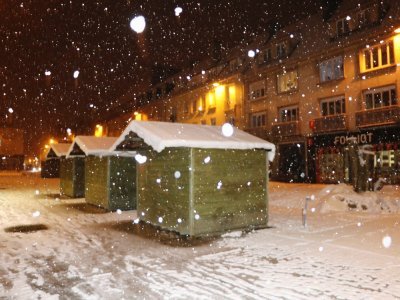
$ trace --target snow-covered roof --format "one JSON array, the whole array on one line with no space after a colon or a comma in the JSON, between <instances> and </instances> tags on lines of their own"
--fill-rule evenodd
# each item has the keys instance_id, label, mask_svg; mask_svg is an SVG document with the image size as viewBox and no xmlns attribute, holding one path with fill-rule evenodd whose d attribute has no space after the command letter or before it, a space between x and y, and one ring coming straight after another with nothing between
<instances>
[{"instance_id":1,"label":"snow-covered roof","mask_svg":"<svg viewBox=\"0 0 400 300\"><path fill-rule=\"evenodd\" d=\"M69 149L67 157L74 156L73 152L75 145L79 147L79 149L83 151L85 155L107 155L111 154L110 148L112 147L115 142L117 138L115 137L106 137L84 136L76 136L74 141L71 145Z\"/></svg>"},{"instance_id":2,"label":"snow-covered roof","mask_svg":"<svg viewBox=\"0 0 400 300\"><path fill-rule=\"evenodd\" d=\"M56 155L58 157L66 156L68 154L71 144L72 143L60 143L58 144L51 144L50 147L49 153L50 153L52 149L53 151Z\"/></svg>"},{"instance_id":3,"label":"snow-covered roof","mask_svg":"<svg viewBox=\"0 0 400 300\"><path fill-rule=\"evenodd\" d=\"M145 143L152 147L155 151L160 152L166 148L173 147L208 148L219 149L253 149L258 148L270 151L268 155L269 160L273 160L275 153L275 145L234 127L233 134L229 136L225 136L222 131L222 126L197 125L189 124L148 121L131 121L120 137L116 141L111 149L116 150L119 144L123 142L125 138L130 132L134 132L138 136L143 139Z\"/></svg>"}]
</instances>

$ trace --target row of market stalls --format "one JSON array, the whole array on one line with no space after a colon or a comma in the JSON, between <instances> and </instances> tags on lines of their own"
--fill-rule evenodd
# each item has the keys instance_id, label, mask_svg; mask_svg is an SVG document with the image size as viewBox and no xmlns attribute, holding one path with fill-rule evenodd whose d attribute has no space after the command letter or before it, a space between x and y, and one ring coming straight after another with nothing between
<instances>
[{"instance_id":1,"label":"row of market stalls","mask_svg":"<svg viewBox=\"0 0 400 300\"><path fill-rule=\"evenodd\" d=\"M157 122L148 122L132 121L119 137L107 137L79 136L69 145L67 153L56 150L50 151L48 159L53 159L54 154L60 154L60 193L70 197L84 197L86 202L110 210L136 210L139 220L182 234L194 236L219 233L229 230L238 229L266 227L268 220L268 162L274 158L275 145L235 128L230 134L223 133L221 126L213 126ZM52 145L52 149L60 146Z\"/></svg>"}]
</instances>

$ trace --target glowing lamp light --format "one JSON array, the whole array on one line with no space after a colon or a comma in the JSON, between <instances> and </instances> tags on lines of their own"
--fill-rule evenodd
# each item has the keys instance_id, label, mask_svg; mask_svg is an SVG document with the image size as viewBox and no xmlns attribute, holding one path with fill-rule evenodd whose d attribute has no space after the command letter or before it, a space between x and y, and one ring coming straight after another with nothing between
<instances>
[{"instance_id":1,"label":"glowing lamp light","mask_svg":"<svg viewBox=\"0 0 400 300\"><path fill-rule=\"evenodd\" d=\"M103 135L103 126L99 124L96 124L95 133L95 137L102 137Z\"/></svg>"},{"instance_id":2,"label":"glowing lamp light","mask_svg":"<svg viewBox=\"0 0 400 300\"><path fill-rule=\"evenodd\" d=\"M400 27L399 27L394 30L394 31L396 34L400 34Z\"/></svg>"},{"instance_id":3,"label":"glowing lamp light","mask_svg":"<svg viewBox=\"0 0 400 300\"><path fill-rule=\"evenodd\" d=\"M77 69L75 72L74 70L73 76L76 80L79 76L79 72L80 73Z\"/></svg>"},{"instance_id":4,"label":"glowing lamp light","mask_svg":"<svg viewBox=\"0 0 400 300\"><path fill-rule=\"evenodd\" d=\"M51 71L47 70L46 69L45 74L46 76L50 76L51 75Z\"/></svg>"},{"instance_id":5,"label":"glowing lamp light","mask_svg":"<svg viewBox=\"0 0 400 300\"><path fill-rule=\"evenodd\" d=\"M9 107L8 112L12 114L14 112L12 108L10 108Z\"/></svg>"},{"instance_id":6,"label":"glowing lamp light","mask_svg":"<svg viewBox=\"0 0 400 300\"><path fill-rule=\"evenodd\" d=\"M215 87L219 87L217 86L221 85L217 82L213 83L214 88Z\"/></svg>"},{"instance_id":7,"label":"glowing lamp light","mask_svg":"<svg viewBox=\"0 0 400 300\"><path fill-rule=\"evenodd\" d=\"M130 25L131 29L137 33L142 33L144 30L146 26L146 22L144 17L142 16L136 16L130 21Z\"/></svg>"}]
</instances>

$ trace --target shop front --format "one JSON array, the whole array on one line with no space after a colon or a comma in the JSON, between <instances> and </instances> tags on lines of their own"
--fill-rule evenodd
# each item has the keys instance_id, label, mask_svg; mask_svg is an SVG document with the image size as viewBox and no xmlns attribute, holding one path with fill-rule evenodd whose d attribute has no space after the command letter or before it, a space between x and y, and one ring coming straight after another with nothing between
<instances>
[{"instance_id":1,"label":"shop front","mask_svg":"<svg viewBox=\"0 0 400 300\"><path fill-rule=\"evenodd\" d=\"M352 182L355 173L353 161L356 154L362 165L366 166L368 179L372 184L378 180L383 181L388 184L396 184L400 183L400 170L399 166L400 158L400 127L389 127L373 129L363 130L355 132L344 132L332 134L315 136L309 139L308 143L312 148L315 171L315 181L318 183L339 183L343 182L348 183ZM356 147L357 151L354 155L351 151L352 147Z\"/></svg>"}]
</instances>

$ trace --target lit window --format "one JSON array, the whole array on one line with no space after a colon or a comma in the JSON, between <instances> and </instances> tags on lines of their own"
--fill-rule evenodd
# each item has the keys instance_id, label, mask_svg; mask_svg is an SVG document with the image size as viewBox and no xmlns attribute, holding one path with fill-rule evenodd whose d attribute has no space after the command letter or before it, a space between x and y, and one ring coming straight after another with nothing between
<instances>
[{"instance_id":1,"label":"lit window","mask_svg":"<svg viewBox=\"0 0 400 300\"><path fill-rule=\"evenodd\" d=\"M266 126L266 112L257 112L259 113L255 113L251 114L250 118L251 124L249 125L253 128L263 127Z\"/></svg>"},{"instance_id":2,"label":"lit window","mask_svg":"<svg viewBox=\"0 0 400 300\"><path fill-rule=\"evenodd\" d=\"M249 99L252 100L253 100L264 97L265 95L265 82L263 81L260 81L250 84L249 89Z\"/></svg>"},{"instance_id":3,"label":"lit window","mask_svg":"<svg viewBox=\"0 0 400 300\"><path fill-rule=\"evenodd\" d=\"M297 70L293 70L293 71L286 72L277 76L278 90L279 93L284 92L286 92L297 89L298 85L298 81Z\"/></svg>"},{"instance_id":4,"label":"lit window","mask_svg":"<svg viewBox=\"0 0 400 300\"><path fill-rule=\"evenodd\" d=\"M299 110L298 106L291 106L287 107L283 107L279 109L279 121L282 122L287 122L298 121L299 119Z\"/></svg>"},{"instance_id":5,"label":"lit window","mask_svg":"<svg viewBox=\"0 0 400 300\"><path fill-rule=\"evenodd\" d=\"M387 106L396 105L398 104L395 86L390 86L388 87L381 88L369 90L364 92L364 94L366 109L374 109Z\"/></svg>"},{"instance_id":6,"label":"lit window","mask_svg":"<svg viewBox=\"0 0 400 300\"><path fill-rule=\"evenodd\" d=\"M319 63L320 77L320 82L324 82L332 80L340 79L344 77L343 58L342 56L338 56L333 58L323 61Z\"/></svg>"},{"instance_id":7,"label":"lit window","mask_svg":"<svg viewBox=\"0 0 400 300\"><path fill-rule=\"evenodd\" d=\"M334 115L343 114L346 112L345 109L345 98L342 96L338 97L337 97L325 99L321 101L321 115L323 116Z\"/></svg>"},{"instance_id":8,"label":"lit window","mask_svg":"<svg viewBox=\"0 0 400 300\"><path fill-rule=\"evenodd\" d=\"M393 41L391 40L380 44L376 46L365 49L362 51L362 55L360 57L362 63L360 63L361 72L375 69L387 66L394 65L394 50Z\"/></svg>"}]
</instances>

